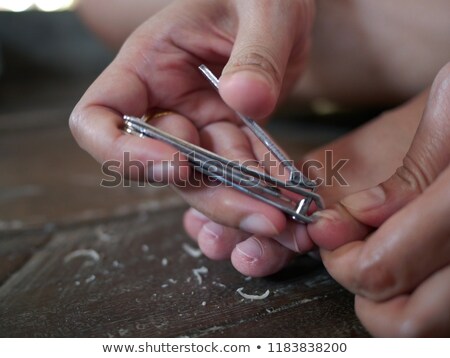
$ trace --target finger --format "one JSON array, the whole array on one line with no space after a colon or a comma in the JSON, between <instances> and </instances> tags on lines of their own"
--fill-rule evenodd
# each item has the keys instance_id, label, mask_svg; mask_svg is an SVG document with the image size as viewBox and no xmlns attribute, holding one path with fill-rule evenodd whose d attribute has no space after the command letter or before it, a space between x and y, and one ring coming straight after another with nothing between
<instances>
[{"instance_id":1,"label":"finger","mask_svg":"<svg viewBox=\"0 0 450 358\"><path fill-rule=\"evenodd\" d=\"M113 166L124 176L134 179L146 179L151 168L151 177L156 180L167 180L172 181L176 178L185 179L189 176L189 169L185 157L180 155L177 169L161 162L171 164L170 160L176 156L177 151L167 144L147 138L143 139L134 136L124 135L121 129L123 125L122 114L139 115L145 114L148 104L146 87L138 77L119 66L111 65L93 84L79 103L75 108L70 119L71 130L81 147L93 155L99 162ZM173 116L173 120L177 123L178 132L185 140L196 141L196 129L189 121L180 116ZM118 92L116 87L120 77L121 85L130 89L124 93Z\"/></svg>"},{"instance_id":2,"label":"finger","mask_svg":"<svg viewBox=\"0 0 450 358\"><path fill-rule=\"evenodd\" d=\"M89 88L74 109L70 117L69 123L73 134L79 145L84 149L92 153L97 160L102 161L108 158L109 151L118 137L121 137L121 133L118 129L122 127L122 115L126 114L140 116L145 113L149 106L148 102L147 89L145 85L138 76L128 72L113 62L96 80ZM119 95L119 91L117 91L116 84L119 79L123 86L129 87L129 91Z\"/></svg>"},{"instance_id":3,"label":"finger","mask_svg":"<svg viewBox=\"0 0 450 358\"><path fill-rule=\"evenodd\" d=\"M447 144L450 131L448 124L450 117L450 85L450 62L439 73L431 89L425 110L412 144L405 157L402 165L391 178L379 185L346 197L336 206L327 211L318 214L319 220L307 228L311 237L316 244L327 249L333 249L347 242L363 239L368 230L363 226L378 227L390 216L422 193L425 189L448 164L450 160L450 151ZM333 230L333 226L337 226L342 229ZM354 227L351 231L344 229Z\"/></svg>"},{"instance_id":4,"label":"finger","mask_svg":"<svg viewBox=\"0 0 450 358\"><path fill-rule=\"evenodd\" d=\"M248 238L249 234L235 229L229 228L219 224L215 223L195 209L191 208L185 214L183 219L184 227L192 239L197 242L202 252L208 257L215 260L229 259L233 250L237 244L247 238Z\"/></svg>"},{"instance_id":5,"label":"finger","mask_svg":"<svg viewBox=\"0 0 450 358\"><path fill-rule=\"evenodd\" d=\"M450 311L447 306L450 301L450 266L447 266L432 275L413 292L409 295L405 295L399 296L384 302L375 302L363 297L357 296L355 300L355 309L359 318L368 331L375 336L394 337L394 336L407 337L446 337L450 336Z\"/></svg>"},{"instance_id":6,"label":"finger","mask_svg":"<svg viewBox=\"0 0 450 358\"><path fill-rule=\"evenodd\" d=\"M403 164L389 180L375 187L352 195L341 201L351 214L364 223L377 228L385 219L422 193L425 189L450 162L450 150L448 146L448 139L450 135L450 128L448 124L450 120L450 62L438 74L432 86L427 104L420 124L411 146L403 161Z\"/></svg>"},{"instance_id":7,"label":"finger","mask_svg":"<svg viewBox=\"0 0 450 358\"><path fill-rule=\"evenodd\" d=\"M206 216L195 209L191 208L184 213L183 218L183 225L187 233L193 240L197 242L198 235L202 228L204 224L205 224L211 220Z\"/></svg>"},{"instance_id":8,"label":"finger","mask_svg":"<svg viewBox=\"0 0 450 358\"><path fill-rule=\"evenodd\" d=\"M102 164L102 169L105 174L118 173L121 177L134 180L156 182L161 184L179 182L184 182L188 179L190 171L187 158L171 146L159 141L148 138L141 138L123 133L121 129L122 121L118 123L114 119L102 115L103 110L85 110L85 115L90 119L79 124L87 127L82 129L85 143L88 142L85 147L90 152L95 154L97 158ZM178 115L173 114L166 119L171 121L172 134L178 134L188 140L195 141L197 136L197 131L190 121ZM103 118L95 121L95 114L89 115L96 112Z\"/></svg>"},{"instance_id":9,"label":"finger","mask_svg":"<svg viewBox=\"0 0 450 358\"><path fill-rule=\"evenodd\" d=\"M269 275L277 272L285 266L294 255L291 251L284 247L274 240L266 238L252 236L236 246L231 255L231 260L234 267L243 274L254 277L260 277Z\"/></svg>"},{"instance_id":10,"label":"finger","mask_svg":"<svg viewBox=\"0 0 450 358\"><path fill-rule=\"evenodd\" d=\"M410 147L423 113L429 94L425 92L401 106L381 114L381 115L349 133L342 136L332 142L305 155L299 168L311 179L321 178L322 184L318 188L318 192L323 198L327 208L351 194L376 185L388 179L402 163L402 161ZM379 145L382 140L383 146Z\"/></svg>"},{"instance_id":11,"label":"finger","mask_svg":"<svg viewBox=\"0 0 450 358\"><path fill-rule=\"evenodd\" d=\"M290 250L296 253L305 253L311 251L315 246L308 233L306 225L300 224L291 221L287 223L287 224L284 230L278 235L273 237L278 243Z\"/></svg>"},{"instance_id":12,"label":"finger","mask_svg":"<svg viewBox=\"0 0 450 358\"><path fill-rule=\"evenodd\" d=\"M236 245L250 236L248 233L221 225L211 221L204 224L198 235L198 245L204 254L211 259L216 260L222 260L229 259L233 250L235 249Z\"/></svg>"},{"instance_id":13,"label":"finger","mask_svg":"<svg viewBox=\"0 0 450 358\"><path fill-rule=\"evenodd\" d=\"M416 287L430 275L450 263L450 223L448 219L450 212L450 167L448 167L422 195L392 216L375 232L365 241L357 241L349 243L333 251L322 251L322 257L325 265L333 277L350 291L373 300L385 300L400 294L407 293Z\"/></svg>"},{"instance_id":14,"label":"finger","mask_svg":"<svg viewBox=\"0 0 450 358\"><path fill-rule=\"evenodd\" d=\"M269 237L276 235L283 229L286 222L285 216L278 210L272 207L222 184L207 181L204 185L192 185L187 189L180 188L179 192L191 205L215 222L225 226L237 228L247 232ZM232 158L240 162L249 161L253 156L250 146L243 132L234 124L226 122L217 122L204 127L201 132L201 142L209 149L228 158Z\"/></svg>"},{"instance_id":15,"label":"finger","mask_svg":"<svg viewBox=\"0 0 450 358\"><path fill-rule=\"evenodd\" d=\"M293 51L294 43L303 35L303 39L299 40L301 49L297 49L298 52L304 51L307 43L307 34L311 26L312 12L312 4L308 2L287 2L259 1L251 1L237 2L239 18L238 31L232 53L220 79L220 93L227 104L234 109L252 117L261 118L269 115L274 109L279 96L287 64Z\"/></svg>"},{"instance_id":16,"label":"finger","mask_svg":"<svg viewBox=\"0 0 450 358\"><path fill-rule=\"evenodd\" d=\"M307 226L307 234L316 245L326 250L333 250L350 242L358 240L363 240L372 230L372 228L362 223L350 214L346 208L339 204L335 204L332 208L316 212L313 215L316 220Z\"/></svg>"},{"instance_id":17,"label":"finger","mask_svg":"<svg viewBox=\"0 0 450 358\"><path fill-rule=\"evenodd\" d=\"M234 230L218 224L214 223L210 225L206 225L200 236L204 240L199 239L199 244L204 252L207 257L214 258L229 258L231 252L235 245L244 239L248 238L248 234L238 230ZM306 226L288 222L286 227L280 235L274 237L274 239L287 248L295 252L302 253L310 251L315 246L307 235ZM250 142L255 157L268 159L266 153L262 147L266 148L259 140L255 138L254 134L246 128L241 129L246 135ZM281 173L277 170L275 164L280 164L271 157L272 164L264 165L264 169L272 175L280 177ZM246 148L244 155L249 155ZM200 245L200 241L203 241L203 245Z\"/></svg>"},{"instance_id":18,"label":"finger","mask_svg":"<svg viewBox=\"0 0 450 358\"><path fill-rule=\"evenodd\" d=\"M169 36L171 23L159 17L154 17L141 26L127 41L116 58L90 87L75 108L70 119L70 127L79 144L99 161L112 160L119 163L119 170L128 172L127 168L123 168L124 153L129 152L138 162L145 163L149 160L158 162L173 157L175 151L166 144L147 139L145 142L122 135L120 129L122 125L121 117L125 114L139 117L156 108L172 110L193 121L199 127L214 121L234 118L231 111L213 90L197 69L199 59L193 53L189 52L189 48L197 48L200 58L205 55L209 61L217 62L224 54L218 55L216 46L229 48L214 34L190 37L182 48L176 45ZM178 127L184 139L190 140L195 128L186 121ZM142 179L146 174L146 168L139 164L139 169L131 168L131 177ZM190 171L183 165L180 177L185 178ZM198 29L189 28L189 24L182 23L178 26L187 26L192 33L197 33Z\"/></svg>"}]
</instances>

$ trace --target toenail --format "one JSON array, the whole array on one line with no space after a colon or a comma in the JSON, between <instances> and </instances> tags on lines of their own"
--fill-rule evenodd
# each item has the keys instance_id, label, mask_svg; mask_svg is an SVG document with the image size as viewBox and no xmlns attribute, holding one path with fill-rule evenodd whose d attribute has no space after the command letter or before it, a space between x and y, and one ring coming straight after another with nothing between
<instances>
[{"instance_id":1,"label":"toenail","mask_svg":"<svg viewBox=\"0 0 450 358\"><path fill-rule=\"evenodd\" d=\"M220 238L220 237L223 233L223 227L220 225L210 221L204 225L203 226L201 232L203 232L209 239L216 240Z\"/></svg>"},{"instance_id":2,"label":"toenail","mask_svg":"<svg viewBox=\"0 0 450 358\"><path fill-rule=\"evenodd\" d=\"M236 247L239 252L248 258L249 261L255 261L262 257L263 252L263 248L260 242L260 241L253 237L252 237L238 244Z\"/></svg>"}]
</instances>

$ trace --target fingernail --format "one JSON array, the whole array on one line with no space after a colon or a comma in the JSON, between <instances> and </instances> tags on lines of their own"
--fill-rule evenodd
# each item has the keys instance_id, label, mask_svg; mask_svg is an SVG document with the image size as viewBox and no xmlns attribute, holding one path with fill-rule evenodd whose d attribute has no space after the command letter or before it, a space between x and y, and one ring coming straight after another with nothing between
<instances>
[{"instance_id":1,"label":"fingernail","mask_svg":"<svg viewBox=\"0 0 450 358\"><path fill-rule=\"evenodd\" d=\"M226 82L226 86L229 86L235 89L244 87L245 88L250 84L254 87L256 86L257 88L261 87L265 90L270 89L268 90L273 91L273 80L268 74L263 71L238 70L231 73L224 74L220 79L222 82L222 77Z\"/></svg>"},{"instance_id":2,"label":"fingernail","mask_svg":"<svg viewBox=\"0 0 450 358\"><path fill-rule=\"evenodd\" d=\"M211 222L209 222L202 226L201 234L206 235L208 239L217 240L223 233L223 227L220 225L210 221Z\"/></svg>"},{"instance_id":3,"label":"fingernail","mask_svg":"<svg viewBox=\"0 0 450 358\"><path fill-rule=\"evenodd\" d=\"M240 229L252 233L270 237L279 234L278 230L276 228L268 218L261 214L251 214L242 220L239 225Z\"/></svg>"},{"instance_id":4,"label":"fingernail","mask_svg":"<svg viewBox=\"0 0 450 358\"><path fill-rule=\"evenodd\" d=\"M321 219L326 219L330 221L335 221L340 219L338 218L340 218L338 214L335 210L327 209L326 210L318 211L314 212L312 216L313 220L314 220L313 223Z\"/></svg>"},{"instance_id":5,"label":"fingernail","mask_svg":"<svg viewBox=\"0 0 450 358\"><path fill-rule=\"evenodd\" d=\"M239 252L245 256L251 261L253 261L257 260L261 257L263 253L263 249L261 243L256 238L252 237L238 244L236 247Z\"/></svg>"},{"instance_id":6,"label":"fingernail","mask_svg":"<svg viewBox=\"0 0 450 358\"><path fill-rule=\"evenodd\" d=\"M231 72L226 73L222 76L226 77L227 75L230 81L255 80L263 82L267 82L268 78L265 72L260 71L248 70L250 69L243 70L239 68L236 68Z\"/></svg>"},{"instance_id":7,"label":"fingernail","mask_svg":"<svg viewBox=\"0 0 450 358\"><path fill-rule=\"evenodd\" d=\"M308 234L306 225L297 225L299 224L292 225L288 224L286 228L279 236L275 236L274 239L282 245L292 251L299 253L303 253L311 250L314 246Z\"/></svg>"},{"instance_id":8,"label":"fingernail","mask_svg":"<svg viewBox=\"0 0 450 358\"><path fill-rule=\"evenodd\" d=\"M346 198L341 201L342 204L350 209L358 211L367 211L382 205L386 201L386 196L384 191L381 186L377 186L370 189L359 192L346 197Z\"/></svg>"}]
</instances>

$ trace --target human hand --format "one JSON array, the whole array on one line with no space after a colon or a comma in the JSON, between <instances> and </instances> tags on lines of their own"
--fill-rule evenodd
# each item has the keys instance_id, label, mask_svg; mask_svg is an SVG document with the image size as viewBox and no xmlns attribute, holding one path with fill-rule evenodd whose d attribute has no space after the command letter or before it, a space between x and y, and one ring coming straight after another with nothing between
<instances>
[{"instance_id":1,"label":"human hand","mask_svg":"<svg viewBox=\"0 0 450 358\"><path fill-rule=\"evenodd\" d=\"M403 160L403 164L389 179L374 187L349 196L333 207L318 214L319 219L308 227L308 236L322 248L321 253L326 268L337 281L356 295L355 304L356 312L364 325L374 336L450 336L450 226L449 222L450 208L450 126L450 62L440 71L433 84L421 122L410 148Z\"/></svg>"},{"instance_id":2,"label":"human hand","mask_svg":"<svg viewBox=\"0 0 450 358\"><path fill-rule=\"evenodd\" d=\"M325 181L318 189L328 208L347 195L377 184L390 176L400 165L411 144L427 100L427 93L418 96L399 107L384 113L359 128L332 142L307 154L300 163L299 168L307 164L321 163L321 166L311 167L308 173L312 178L320 178ZM185 215L184 226L189 234L198 244L205 255L213 259L230 259L237 270L246 275L253 276L265 276L282 269L295 254L304 253L314 248L314 244L309 235L305 225L288 221L283 230L269 238L259 235L252 235L244 231L218 224L191 208ZM250 135L257 153L264 152L263 146ZM345 160L349 162L340 168L336 177L330 168L335 166L339 168L339 162ZM342 185L342 178L348 185Z\"/></svg>"},{"instance_id":3,"label":"human hand","mask_svg":"<svg viewBox=\"0 0 450 358\"><path fill-rule=\"evenodd\" d=\"M189 184L190 170L183 156L177 163L166 163L177 156L175 149L159 141L123 135L121 131L123 113L138 117L151 112L170 111L175 113L153 120L152 124L194 144L200 145L232 160L242 161L256 158L255 144L227 105L260 121L272 112L280 96L298 79L306 61L314 9L312 0L269 1L265 0L233 1L192 0L173 3L139 27L128 39L113 62L90 87L75 108L70 118L70 126L78 143L100 162L119 161L121 171L133 179L164 181L177 184L181 195L194 207L220 224L242 229L248 233L272 236L283 230L286 224L285 216L276 209L227 188L195 187ZM217 73L221 71L220 88L221 99L196 68L203 63ZM130 160L142 162L142 166L125 167L124 153L130 153Z\"/></svg>"}]
</instances>

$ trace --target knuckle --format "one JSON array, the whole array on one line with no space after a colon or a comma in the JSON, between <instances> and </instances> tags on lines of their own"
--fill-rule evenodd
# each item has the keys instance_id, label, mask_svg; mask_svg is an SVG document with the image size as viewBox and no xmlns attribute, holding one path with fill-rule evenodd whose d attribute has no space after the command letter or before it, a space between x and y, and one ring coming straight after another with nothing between
<instances>
[{"instance_id":1,"label":"knuckle","mask_svg":"<svg viewBox=\"0 0 450 358\"><path fill-rule=\"evenodd\" d=\"M439 72L434 81L429 95L427 104L418 129L411 147L403 162L403 166L398 170L396 174L404 183L408 185L409 189L419 194L425 190L448 164L450 157L450 152L447 145L450 132L450 128L448 125L450 118L450 61Z\"/></svg>"},{"instance_id":2,"label":"knuckle","mask_svg":"<svg viewBox=\"0 0 450 358\"><path fill-rule=\"evenodd\" d=\"M233 57L231 65L236 70L248 69L260 72L271 77L276 84L281 83L282 76L278 68L277 63L273 54L266 47L258 45L252 45L244 48Z\"/></svg>"},{"instance_id":3,"label":"knuckle","mask_svg":"<svg viewBox=\"0 0 450 358\"><path fill-rule=\"evenodd\" d=\"M405 187L405 188L414 193L419 194L421 193L432 183L433 179L432 172L424 170L422 165L413 156L408 153L403 160L403 165L397 169L395 174L397 178L399 178Z\"/></svg>"},{"instance_id":4,"label":"knuckle","mask_svg":"<svg viewBox=\"0 0 450 358\"><path fill-rule=\"evenodd\" d=\"M236 213L235 203L230 196L228 190L226 190L230 188L214 187L216 188L209 188L207 199L208 203L214 203L210 205L208 204L208 212L210 213L209 217L214 221L223 222L225 217L223 213L227 213L234 216ZM227 217L228 220L232 218Z\"/></svg>"},{"instance_id":5,"label":"knuckle","mask_svg":"<svg viewBox=\"0 0 450 358\"><path fill-rule=\"evenodd\" d=\"M396 280L394 276L380 255L372 255L369 257L362 256L358 259L354 273L354 280L353 285L357 293L358 293L370 299L377 300L381 300L386 298L391 288L395 286Z\"/></svg>"},{"instance_id":6,"label":"knuckle","mask_svg":"<svg viewBox=\"0 0 450 358\"><path fill-rule=\"evenodd\" d=\"M246 158L251 158L250 150L247 144L248 143L233 143L233 146L224 148L222 152L219 154L227 158ZM244 159L240 160L236 160L240 165L244 160ZM251 162L251 160L249 159L247 163L247 164ZM253 160L254 163L256 163L256 160Z\"/></svg>"}]
</instances>

